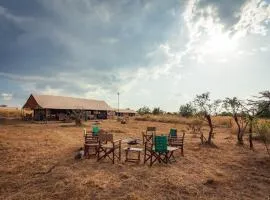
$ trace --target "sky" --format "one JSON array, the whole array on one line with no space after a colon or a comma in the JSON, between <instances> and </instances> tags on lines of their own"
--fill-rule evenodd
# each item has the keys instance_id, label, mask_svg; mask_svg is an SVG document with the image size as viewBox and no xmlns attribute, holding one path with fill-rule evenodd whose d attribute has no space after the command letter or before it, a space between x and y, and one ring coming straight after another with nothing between
<instances>
[{"instance_id":1,"label":"sky","mask_svg":"<svg viewBox=\"0 0 270 200\"><path fill-rule=\"evenodd\" d=\"M235 96L242 99L258 94L258 92L270 89L270 37L269 33L270 23L270 0L264 0L122 0L26 0L22 1L14 0L0 0L0 103L12 106L22 106L31 93L58 95L105 100L111 107L117 107L117 92L120 93L120 107L137 109L143 106L158 107L167 111L177 111L181 105L191 101L196 95L209 91L212 99L219 99Z\"/></svg>"}]
</instances>

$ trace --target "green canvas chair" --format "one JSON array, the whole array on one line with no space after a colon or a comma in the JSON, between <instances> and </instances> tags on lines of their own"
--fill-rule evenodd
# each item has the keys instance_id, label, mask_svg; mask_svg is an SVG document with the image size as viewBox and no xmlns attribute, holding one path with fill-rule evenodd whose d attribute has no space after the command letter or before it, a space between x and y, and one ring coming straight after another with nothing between
<instances>
[{"instance_id":1,"label":"green canvas chair","mask_svg":"<svg viewBox=\"0 0 270 200\"><path fill-rule=\"evenodd\" d=\"M170 129L169 136L169 138L173 137L177 137L177 129L172 129L174 128Z\"/></svg>"},{"instance_id":2,"label":"green canvas chair","mask_svg":"<svg viewBox=\"0 0 270 200\"><path fill-rule=\"evenodd\" d=\"M151 167L157 160L160 164L161 162L165 163L168 163L168 149L167 151L168 145L168 141L167 136L155 136L154 140L155 142L153 146L153 149L151 153L150 164Z\"/></svg>"},{"instance_id":3,"label":"green canvas chair","mask_svg":"<svg viewBox=\"0 0 270 200\"><path fill-rule=\"evenodd\" d=\"M98 136L98 134L100 130L98 126L93 126L92 128L92 132L93 136Z\"/></svg>"}]
</instances>

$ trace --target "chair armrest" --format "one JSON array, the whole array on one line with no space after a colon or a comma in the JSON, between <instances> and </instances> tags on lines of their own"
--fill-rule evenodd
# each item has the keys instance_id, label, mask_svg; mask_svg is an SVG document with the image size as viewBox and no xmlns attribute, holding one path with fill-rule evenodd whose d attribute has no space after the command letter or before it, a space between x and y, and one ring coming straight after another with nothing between
<instances>
[{"instance_id":1,"label":"chair armrest","mask_svg":"<svg viewBox=\"0 0 270 200\"><path fill-rule=\"evenodd\" d=\"M117 142L121 142L123 140L121 139L119 139L117 140L112 141L115 143Z\"/></svg>"}]
</instances>

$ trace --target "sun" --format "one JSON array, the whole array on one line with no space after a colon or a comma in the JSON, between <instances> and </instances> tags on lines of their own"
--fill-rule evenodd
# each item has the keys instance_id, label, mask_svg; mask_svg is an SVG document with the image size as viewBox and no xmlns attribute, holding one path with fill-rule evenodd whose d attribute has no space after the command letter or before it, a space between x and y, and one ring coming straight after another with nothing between
<instances>
[{"instance_id":1,"label":"sun","mask_svg":"<svg viewBox=\"0 0 270 200\"><path fill-rule=\"evenodd\" d=\"M228 34L216 34L211 36L210 36L208 40L205 42L204 47L204 51L207 53L214 54L218 53L218 54L222 53L225 54L234 53L237 48L238 44L235 38L230 38Z\"/></svg>"}]
</instances>

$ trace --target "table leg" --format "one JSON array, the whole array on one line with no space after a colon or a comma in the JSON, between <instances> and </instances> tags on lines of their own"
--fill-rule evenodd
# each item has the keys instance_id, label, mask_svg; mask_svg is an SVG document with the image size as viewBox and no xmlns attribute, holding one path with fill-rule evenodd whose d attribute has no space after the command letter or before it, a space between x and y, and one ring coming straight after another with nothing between
<instances>
[{"instance_id":1,"label":"table leg","mask_svg":"<svg viewBox=\"0 0 270 200\"><path fill-rule=\"evenodd\" d=\"M125 150L126 156L125 162L129 161L128 160L128 150Z\"/></svg>"}]
</instances>

